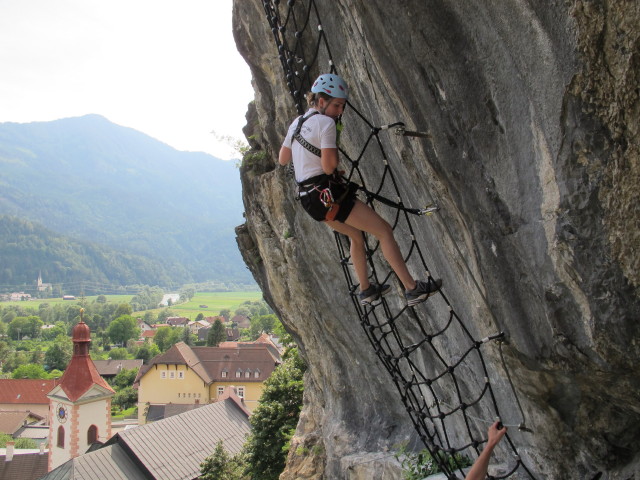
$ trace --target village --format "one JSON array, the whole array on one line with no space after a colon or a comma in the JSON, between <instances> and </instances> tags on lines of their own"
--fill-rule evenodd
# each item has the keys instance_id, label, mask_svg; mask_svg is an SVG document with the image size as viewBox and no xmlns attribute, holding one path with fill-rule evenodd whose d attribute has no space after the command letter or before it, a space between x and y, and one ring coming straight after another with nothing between
<instances>
[{"instance_id":1,"label":"village","mask_svg":"<svg viewBox=\"0 0 640 480\"><path fill-rule=\"evenodd\" d=\"M277 367L282 364L284 348L279 337L272 332L260 331L249 341L246 336L252 330L252 319L242 314L206 316L200 314L194 320L181 316L168 316L160 323L146 323L144 318L125 314L126 318L134 320L136 337L112 346L110 358L93 360L97 332L91 330L88 312L80 307L69 335L73 353L61 377L53 378L0 378L0 434L6 438L6 448L0 450L0 480L19 478L23 480L75 478L68 473L78 469L108 470L126 478L198 478L202 464L220 442L228 455L239 454L251 431L250 416L257 409L266 382ZM158 353L150 358L122 358L125 342L130 352L148 350ZM61 325L40 323L41 335ZM158 347L157 338L167 333L172 339ZM130 405L120 405L123 391L128 391ZM165 305L180 299L164 296L162 301ZM131 384L119 389L123 381ZM165 469L177 470L169 475Z\"/></svg>"}]
</instances>

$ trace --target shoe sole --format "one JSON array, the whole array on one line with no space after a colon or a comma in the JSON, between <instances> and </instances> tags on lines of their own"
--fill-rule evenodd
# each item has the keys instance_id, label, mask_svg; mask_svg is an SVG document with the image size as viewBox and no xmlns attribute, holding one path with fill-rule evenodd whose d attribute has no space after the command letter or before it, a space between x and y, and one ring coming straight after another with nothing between
<instances>
[{"instance_id":1,"label":"shoe sole","mask_svg":"<svg viewBox=\"0 0 640 480\"><path fill-rule=\"evenodd\" d=\"M431 296L437 293L441 289L442 285L434 282L437 288L437 289L431 292L420 295L420 296L410 300L407 300L407 305L410 306L414 306L421 303L425 301Z\"/></svg>"},{"instance_id":2,"label":"shoe sole","mask_svg":"<svg viewBox=\"0 0 640 480\"><path fill-rule=\"evenodd\" d=\"M391 289L391 286L387 286L389 287L381 291L377 294L364 299L361 299L360 302L362 306L370 305L373 302L377 300L382 296L387 294Z\"/></svg>"}]
</instances>

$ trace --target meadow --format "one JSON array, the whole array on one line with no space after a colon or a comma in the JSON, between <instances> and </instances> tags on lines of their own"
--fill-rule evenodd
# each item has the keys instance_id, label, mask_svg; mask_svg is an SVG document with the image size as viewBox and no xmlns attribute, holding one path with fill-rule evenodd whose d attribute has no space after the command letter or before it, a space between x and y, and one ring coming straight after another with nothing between
<instances>
[{"instance_id":1,"label":"meadow","mask_svg":"<svg viewBox=\"0 0 640 480\"><path fill-rule=\"evenodd\" d=\"M262 291L252 291L210 292L197 292L190 301L173 305L168 308L177 315L193 319L201 312L205 317L218 315L221 310L229 309L232 313L246 301L259 301L263 299ZM45 303L50 305L63 304L82 304L82 302L90 303L96 300L97 296L88 296L71 300L64 300L60 298L37 299L28 301L0 302L1 306L16 305L23 307L38 309L40 304ZM105 295L109 303L129 303L133 295ZM168 307L160 307L149 311L157 314ZM134 312L134 316L140 316L147 311Z\"/></svg>"}]
</instances>

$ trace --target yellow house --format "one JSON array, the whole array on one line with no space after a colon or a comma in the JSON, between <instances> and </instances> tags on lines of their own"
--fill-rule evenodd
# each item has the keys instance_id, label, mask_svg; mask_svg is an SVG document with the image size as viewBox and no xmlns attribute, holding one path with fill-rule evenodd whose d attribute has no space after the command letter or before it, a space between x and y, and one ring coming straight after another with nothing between
<instances>
[{"instance_id":1,"label":"yellow house","mask_svg":"<svg viewBox=\"0 0 640 480\"><path fill-rule=\"evenodd\" d=\"M255 409L263 389L263 384L280 362L280 358L271 346L263 343L234 344L230 347L191 347L180 341L164 353L155 357L146 365L142 367L136 380L138 387L138 418L140 424L145 424L150 405L185 405L204 404L214 402L224 394L225 387L232 386L251 412Z\"/></svg>"}]
</instances>

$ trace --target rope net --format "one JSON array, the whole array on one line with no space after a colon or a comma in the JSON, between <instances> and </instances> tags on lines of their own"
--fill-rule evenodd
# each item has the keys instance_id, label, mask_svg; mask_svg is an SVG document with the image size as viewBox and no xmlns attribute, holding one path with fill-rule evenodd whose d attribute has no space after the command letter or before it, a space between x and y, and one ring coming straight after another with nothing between
<instances>
[{"instance_id":1,"label":"rope net","mask_svg":"<svg viewBox=\"0 0 640 480\"><path fill-rule=\"evenodd\" d=\"M483 349L488 343L497 342L501 359L504 334L500 332L480 340L474 339L444 292L446 285L425 303L414 307L400 306L383 298L372 305L362 306L358 298L358 284L351 275L348 237L335 233L336 245L355 311L377 356L391 376L418 435L440 469L450 479L463 477L463 457L476 457L486 442L486 429L500 416ZM348 101L348 107L371 132L356 157L340 148L342 164L348 167L347 179L363 185L367 203L389 221L394 229L401 227L410 233L409 237L397 240L407 263L419 264L429 279L433 280L414 231L413 221L420 215L433 213L438 207L430 205L423 209L413 209L405 206L388 158L384 140L381 136L393 131L398 135L424 137L429 135L419 132L407 132L402 122L376 127ZM317 75L328 71L318 71L319 58L328 60L329 72L338 74L320 18L320 9L315 0L264 0L263 4L291 96L300 115L304 113L305 97ZM366 245L371 282L381 284L394 282L395 275L385 262L379 261L379 242L366 238ZM507 432L505 440L511 455L505 472L492 478L507 478L513 476L535 478L521 459L514 443ZM377 186L372 190L368 188L360 166L367 161L382 161L383 166ZM502 363L522 418L518 428L526 432L524 416L503 359ZM395 200L380 203L380 196L387 198L393 196Z\"/></svg>"}]
</instances>

